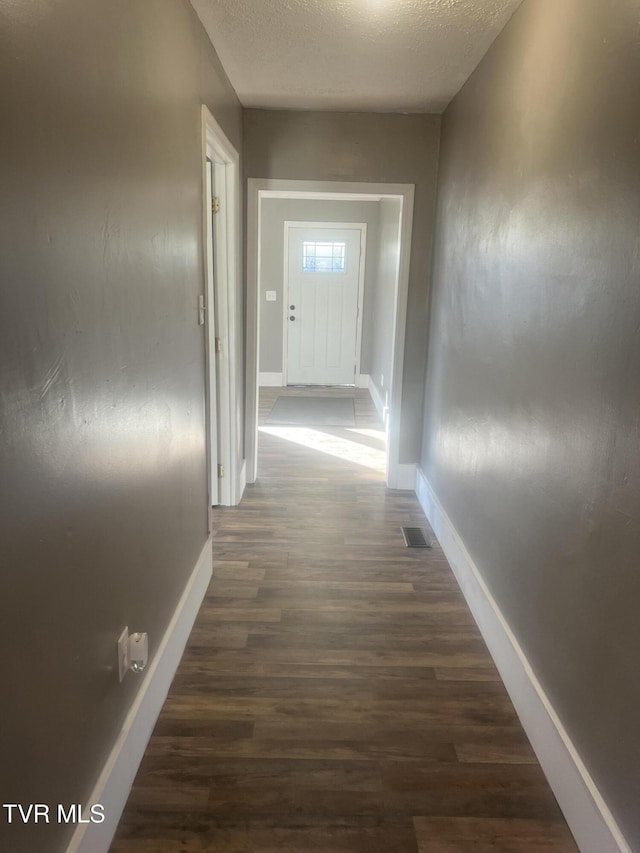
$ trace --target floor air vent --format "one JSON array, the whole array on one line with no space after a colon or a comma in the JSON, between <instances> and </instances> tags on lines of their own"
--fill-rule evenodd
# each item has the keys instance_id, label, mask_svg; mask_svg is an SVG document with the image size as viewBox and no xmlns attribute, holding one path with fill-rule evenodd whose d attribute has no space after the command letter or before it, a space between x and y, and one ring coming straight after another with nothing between
<instances>
[{"instance_id":1,"label":"floor air vent","mask_svg":"<svg viewBox=\"0 0 640 853\"><path fill-rule=\"evenodd\" d=\"M426 533L425 529L418 527L403 527L400 528L405 541L406 548L430 548L432 544L429 537Z\"/></svg>"}]
</instances>

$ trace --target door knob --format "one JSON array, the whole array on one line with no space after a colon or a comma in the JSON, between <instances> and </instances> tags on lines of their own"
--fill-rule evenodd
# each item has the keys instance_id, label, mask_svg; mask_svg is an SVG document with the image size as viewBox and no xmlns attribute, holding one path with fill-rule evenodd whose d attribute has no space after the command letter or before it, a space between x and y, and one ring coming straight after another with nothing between
<instances>
[{"instance_id":1,"label":"door knob","mask_svg":"<svg viewBox=\"0 0 640 853\"><path fill-rule=\"evenodd\" d=\"M295 305L291 304L290 306L290 310L295 310Z\"/></svg>"},{"instance_id":2,"label":"door knob","mask_svg":"<svg viewBox=\"0 0 640 853\"><path fill-rule=\"evenodd\" d=\"M291 320L289 321L295 321L295 317L294 315L290 315L289 319Z\"/></svg>"}]
</instances>

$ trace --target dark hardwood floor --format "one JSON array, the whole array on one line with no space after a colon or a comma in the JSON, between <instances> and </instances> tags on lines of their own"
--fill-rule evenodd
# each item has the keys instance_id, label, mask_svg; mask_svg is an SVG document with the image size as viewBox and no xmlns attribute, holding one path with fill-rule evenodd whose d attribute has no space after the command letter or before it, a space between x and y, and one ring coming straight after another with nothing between
<instances>
[{"instance_id":1,"label":"dark hardwood floor","mask_svg":"<svg viewBox=\"0 0 640 853\"><path fill-rule=\"evenodd\" d=\"M426 523L414 493L388 491L384 485L384 458L379 424L367 392L356 391L357 429L268 427L260 435L259 481L248 487L240 508L214 510L214 577L135 782L111 853L417 853L456 851L572 851L577 849L439 546L426 550L406 550L398 526ZM263 389L260 408L262 424L276 397L277 389Z\"/></svg>"}]
</instances>

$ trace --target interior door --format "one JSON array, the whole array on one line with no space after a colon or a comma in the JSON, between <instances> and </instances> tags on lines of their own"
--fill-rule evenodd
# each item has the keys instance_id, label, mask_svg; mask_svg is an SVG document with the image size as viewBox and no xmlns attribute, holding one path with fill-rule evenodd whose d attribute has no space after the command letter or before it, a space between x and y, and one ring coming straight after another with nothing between
<instances>
[{"instance_id":1,"label":"interior door","mask_svg":"<svg viewBox=\"0 0 640 853\"><path fill-rule=\"evenodd\" d=\"M286 319L287 384L330 385L353 385L355 381L358 307L361 255L361 228L333 228L329 226L299 226L288 224Z\"/></svg>"}]
</instances>

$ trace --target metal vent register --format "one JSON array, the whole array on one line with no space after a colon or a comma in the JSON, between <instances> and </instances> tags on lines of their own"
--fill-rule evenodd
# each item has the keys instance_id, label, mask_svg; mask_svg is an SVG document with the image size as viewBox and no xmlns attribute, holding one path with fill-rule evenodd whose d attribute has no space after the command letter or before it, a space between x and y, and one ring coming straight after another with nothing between
<instances>
[{"instance_id":1,"label":"metal vent register","mask_svg":"<svg viewBox=\"0 0 640 853\"><path fill-rule=\"evenodd\" d=\"M406 527L404 526L400 528L407 548L432 548L432 543L428 534L424 528L416 527Z\"/></svg>"}]
</instances>

